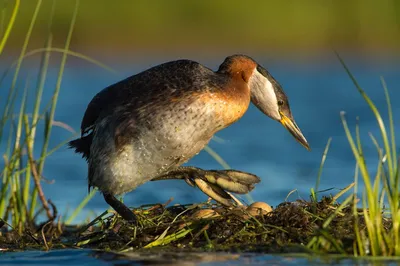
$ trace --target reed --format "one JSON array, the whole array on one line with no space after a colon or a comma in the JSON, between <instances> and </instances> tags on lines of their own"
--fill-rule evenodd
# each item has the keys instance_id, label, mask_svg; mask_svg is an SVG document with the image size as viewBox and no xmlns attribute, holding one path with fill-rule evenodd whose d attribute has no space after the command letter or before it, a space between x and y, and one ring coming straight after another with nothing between
<instances>
[{"instance_id":1,"label":"reed","mask_svg":"<svg viewBox=\"0 0 400 266\"><path fill-rule=\"evenodd\" d=\"M376 168L372 173L365 160L365 155L361 139L361 134L357 118L354 133L350 129L345 116L345 112L341 112L341 118L345 133L356 162L354 178L354 182L333 198L335 201L352 187L353 191L339 206L335 207L338 212L334 212L324 223L313 238L308 243L307 247L316 252L324 251L341 253L346 255L363 256L371 255L388 257L400 255L400 231L399 178L399 159L397 155L393 114L389 92L385 81L381 76L381 84L386 97L388 117L388 121L383 121L382 114L372 100L362 88L342 58L337 54L338 58L354 85L369 107L375 117L380 133L379 139L369 133L372 142L376 148L378 159ZM327 227L333 219L339 217L340 211L347 208L352 210L344 215L351 215L351 224L353 222L354 244L351 250L352 254L345 250L342 241L333 237ZM311 197L313 202L317 202L316 190L312 189ZM359 190L361 186L361 208L359 208ZM327 150L326 148L322 159L321 168L326 156ZM318 187L320 177L319 173L316 188ZM362 184L358 181L361 176ZM384 146L379 146L380 141Z\"/></svg>"},{"instance_id":2,"label":"reed","mask_svg":"<svg viewBox=\"0 0 400 266\"><path fill-rule=\"evenodd\" d=\"M366 229L360 228L359 221L355 221L355 229L357 236L355 255L392 256L400 256L400 217L399 194L399 161L397 155L393 113L391 105L391 101L385 80L381 76L381 83L386 97L388 117L388 121L384 121L381 113L372 100L362 88L341 57L338 55L339 60L356 88L370 108L376 120L380 132L380 136L383 146L380 146L377 138L370 133L370 137L377 150L378 158L377 166L374 173L369 171L365 160L365 155L363 150L358 126L356 126L355 137L351 132L343 111L341 115L343 126L352 151L357 163L358 171L361 175L363 181L364 187L362 194L363 217L366 225ZM387 229L384 225L389 218L392 222L392 226Z\"/></svg>"},{"instance_id":3,"label":"reed","mask_svg":"<svg viewBox=\"0 0 400 266\"><path fill-rule=\"evenodd\" d=\"M44 211L48 220L54 220L56 216L55 206L47 199L41 186L43 169L47 157L66 144L70 140L66 140L53 147L48 147L52 128L57 125L54 120L58 98L61 87L64 70L68 56L74 56L92 63L115 73L111 68L100 62L87 56L70 50L69 48L79 5L79 0L75 0L75 6L64 47L53 47L52 24L57 1L53 1L51 10L48 20L48 31L43 48L30 50L28 48L37 19L42 6L42 0L37 0L35 7L18 59L6 69L0 79L0 89L6 89L5 78L12 73L12 79L4 107L0 116L0 135L1 151L5 166L1 172L0 205L0 222L8 224L21 233L27 226L35 223L38 215ZM49 64L51 55L55 52L62 54L57 80L50 102L43 104L42 100L48 76L48 69L55 66ZM32 78L22 78L20 74L24 62L28 57L41 52L41 57L35 84L31 83ZM21 1L17 0L13 9L10 20L6 25L2 27L0 43L0 57L11 32L14 23L18 16L18 11ZM70 223L93 196L92 192L85 197L79 205L66 220ZM40 156L35 158L35 153L38 149L37 145L38 125L44 123L44 131L39 133L44 135L44 140L40 146ZM28 99L32 99L28 92L33 85L35 86L34 103L32 110L28 109L27 104ZM7 10L3 9L1 13L3 22ZM19 88L21 83L25 84L22 93Z\"/></svg>"}]
</instances>

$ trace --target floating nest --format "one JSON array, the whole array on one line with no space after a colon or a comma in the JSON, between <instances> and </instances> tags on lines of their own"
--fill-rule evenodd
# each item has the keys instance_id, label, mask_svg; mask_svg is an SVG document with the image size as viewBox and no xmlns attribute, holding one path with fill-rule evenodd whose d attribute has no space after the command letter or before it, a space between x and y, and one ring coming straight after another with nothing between
<instances>
[{"instance_id":1,"label":"floating nest","mask_svg":"<svg viewBox=\"0 0 400 266\"><path fill-rule=\"evenodd\" d=\"M196 251L200 250L215 251L264 252L282 253L287 252L308 252L318 244L318 251L348 253L352 253L355 238L354 229L355 218L352 207L341 207L330 198L324 198L319 202L309 202L301 200L282 203L272 210L266 203L259 203L246 207L227 208L217 204L206 203L186 205L177 205L159 204L148 206L143 206L133 210L138 218L138 224L134 225L127 222L111 211L105 212L87 225L81 226L66 226L59 223L49 222L36 226L31 226L21 233L3 226L0 236L0 248L4 250L67 248L89 248L107 251L147 250L152 251ZM361 211L357 218L360 230L366 228ZM385 224L385 228L390 228L392 222L388 219ZM326 219L330 219L329 226L326 225ZM310 242L314 242L314 246L310 246Z\"/></svg>"}]
</instances>

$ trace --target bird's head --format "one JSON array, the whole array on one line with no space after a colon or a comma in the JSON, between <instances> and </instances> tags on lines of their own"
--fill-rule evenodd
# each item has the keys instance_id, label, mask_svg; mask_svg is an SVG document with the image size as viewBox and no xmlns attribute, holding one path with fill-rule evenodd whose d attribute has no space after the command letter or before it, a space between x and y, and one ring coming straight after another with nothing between
<instances>
[{"instance_id":1,"label":"bird's head","mask_svg":"<svg viewBox=\"0 0 400 266\"><path fill-rule=\"evenodd\" d=\"M280 84L276 81L268 71L252 59L249 57L242 55L235 55L226 58L224 62L220 67L219 72L231 72L240 73L244 81L248 83L250 90L251 100L256 107L269 117L281 123L292 135L295 139L307 149L310 150L309 144L294 120L290 107L288 99Z\"/></svg>"}]
</instances>

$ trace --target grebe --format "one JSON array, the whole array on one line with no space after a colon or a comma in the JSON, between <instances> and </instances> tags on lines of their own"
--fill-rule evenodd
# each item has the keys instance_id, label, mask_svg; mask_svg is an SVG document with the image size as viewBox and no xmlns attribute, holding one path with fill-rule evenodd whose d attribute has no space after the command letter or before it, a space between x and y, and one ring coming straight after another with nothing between
<instances>
[{"instance_id":1,"label":"grebe","mask_svg":"<svg viewBox=\"0 0 400 266\"><path fill-rule=\"evenodd\" d=\"M309 149L309 144L296 124L290 109L288 99L281 86L268 71L246 55L234 55L226 58L216 72L196 62L188 60L181 60L164 63L132 76L106 88L98 93L88 105L81 124L81 138L71 141L70 145L88 161L88 187L97 187L103 194L106 201L126 220L135 221L135 214L114 196L130 191L147 181L174 178L182 178L192 185L196 184L201 190L223 204L228 205L227 197L225 190L238 193L247 193L259 181L258 177L248 173L232 170L208 171L192 167L181 167L181 165L200 152L210 140L215 133L235 122L243 116L251 102L266 115L282 124L305 148Z\"/></svg>"}]
</instances>

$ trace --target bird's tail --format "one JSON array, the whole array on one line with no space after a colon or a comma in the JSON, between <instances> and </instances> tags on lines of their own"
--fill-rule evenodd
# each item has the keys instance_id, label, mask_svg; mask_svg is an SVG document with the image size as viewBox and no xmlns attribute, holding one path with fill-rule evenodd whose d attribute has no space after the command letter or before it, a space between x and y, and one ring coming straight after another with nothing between
<instances>
[{"instance_id":1,"label":"bird's tail","mask_svg":"<svg viewBox=\"0 0 400 266\"><path fill-rule=\"evenodd\" d=\"M77 139L73 140L68 143L69 147L75 149L75 152L78 153L82 153L82 157L88 160L90 155L90 148L92 143L93 135L92 133Z\"/></svg>"}]
</instances>

